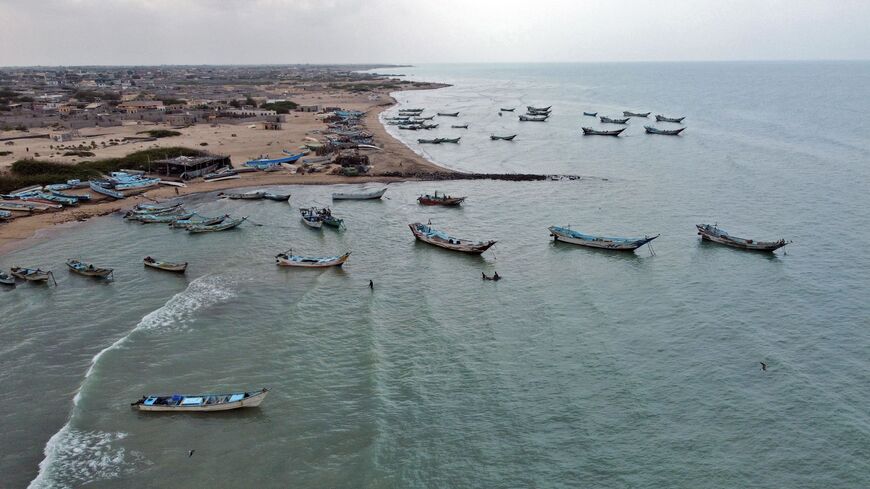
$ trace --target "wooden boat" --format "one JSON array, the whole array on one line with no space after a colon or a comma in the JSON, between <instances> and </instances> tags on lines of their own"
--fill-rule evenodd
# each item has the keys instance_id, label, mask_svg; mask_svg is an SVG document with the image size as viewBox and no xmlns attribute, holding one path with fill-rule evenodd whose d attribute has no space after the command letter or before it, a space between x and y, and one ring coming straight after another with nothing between
<instances>
[{"instance_id":1,"label":"wooden boat","mask_svg":"<svg viewBox=\"0 0 870 489\"><path fill-rule=\"evenodd\" d=\"M36 269L20 267L12 267L10 270L11 275L17 278L32 282L41 282L46 283L50 279L56 284L54 277L51 271L44 271L38 268Z\"/></svg>"},{"instance_id":2,"label":"wooden boat","mask_svg":"<svg viewBox=\"0 0 870 489\"><path fill-rule=\"evenodd\" d=\"M596 117L598 114L598 112L583 112L583 115L586 116Z\"/></svg>"},{"instance_id":3,"label":"wooden boat","mask_svg":"<svg viewBox=\"0 0 870 489\"><path fill-rule=\"evenodd\" d=\"M188 265L188 262L180 263L176 263L160 261L154 259L149 256L144 258L143 262L146 267L152 268L165 271L177 273L184 273Z\"/></svg>"},{"instance_id":4,"label":"wooden boat","mask_svg":"<svg viewBox=\"0 0 870 489\"><path fill-rule=\"evenodd\" d=\"M130 210L125 214L125 218L132 219L134 220L141 216L156 216L176 214L182 214L186 212L179 203L178 205L169 206L164 208L146 209L138 209L134 208Z\"/></svg>"},{"instance_id":5,"label":"wooden boat","mask_svg":"<svg viewBox=\"0 0 870 489\"><path fill-rule=\"evenodd\" d=\"M424 117L416 116L418 117L413 117L410 122L419 122L433 120L435 116L433 114L432 116Z\"/></svg>"},{"instance_id":6,"label":"wooden boat","mask_svg":"<svg viewBox=\"0 0 870 489\"><path fill-rule=\"evenodd\" d=\"M643 113L639 113L628 111L623 111L623 115L627 117L636 117L645 118L649 117L650 113L651 112Z\"/></svg>"},{"instance_id":7,"label":"wooden boat","mask_svg":"<svg viewBox=\"0 0 870 489\"><path fill-rule=\"evenodd\" d=\"M284 149L284 153L288 155L284 157L272 159L266 158L261 158L247 161L242 165L250 168L254 168L258 170L267 170L276 168L280 168L280 165L285 163L290 164L295 162L307 154L303 152L296 154L291 154Z\"/></svg>"},{"instance_id":8,"label":"wooden boat","mask_svg":"<svg viewBox=\"0 0 870 489\"><path fill-rule=\"evenodd\" d=\"M647 133L651 134L666 135L676 136L686 129L685 127L681 127L676 129L670 130L660 129L650 126L644 126Z\"/></svg>"},{"instance_id":9,"label":"wooden boat","mask_svg":"<svg viewBox=\"0 0 870 489\"><path fill-rule=\"evenodd\" d=\"M552 108L552 104L551 106L543 107L539 107L527 106L527 110L530 112L541 111L548 111Z\"/></svg>"},{"instance_id":10,"label":"wooden boat","mask_svg":"<svg viewBox=\"0 0 870 489\"><path fill-rule=\"evenodd\" d=\"M526 115L535 116L540 116L544 115L548 116L552 113L551 112L550 110L537 110L533 111L529 110L531 111L527 111Z\"/></svg>"},{"instance_id":11,"label":"wooden boat","mask_svg":"<svg viewBox=\"0 0 870 489\"><path fill-rule=\"evenodd\" d=\"M451 128L460 129L468 129L468 124L465 124L461 125L451 125Z\"/></svg>"},{"instance_id":12,"label":"wooden boat","mask_svg":"<svg viewBox=\"0 0 870 489\"><path fill-rule=\"evenodd\" d=\"M194 213L193 217L186 219L179 219L170 223L170 227L186 229L192 226L198 225L201 226L210 226L222 223L225 220L231 216L226 215L210 218L203 217Z\"/></svg>"},{"instance_id":13,"label":"wooden boat","mask_svg":"<svg viewBox=\"0 0 870 489\"><path fill-rule=\"evenodd\" d=\"M419 124L411 124L407 125L403 124L398 126L399 129L404 130L418 130L423 129L423 126Z\"/></svg>"},{"instance_id":14,"label":"wooden boat","mask_svg":"<svg viewBox=\"0 0 870 489\"><path fill-rule=\"evenodd\" d=\"M645 236L642 238L616 238L588 235L563 227L553 226L548 228L554 240L588 247L621 251L632 251L656 239L660 235L650 236Z\"/></svg>"},{"instance_id":15,"label":"wooden boat","mask_svg":"<svg viewBox=\"0 0 870 489\"><path fill-rule=\"evenodd\" d=\"M414 223L409 226L416 239L432 245L451 250L475 254L480 254L484 252L497 242L496 241L476 242L453 237L443 232L432 229L430 226L419 223Z\"/></svg>"},{"instance_id":16,"label":"wooden boat","mask_svg":"<svg viewBox=\"0 0 870 489\"><path fill-rule=\"evenodd\" d=\"M449 117L458 117L459 113L460 112L446 113L439 113L441 112L437 113L438 116Z\"/></svg>"},{"instance_id":17,"label":"wooden boat","mask_svg":"<svg viewBox=\"0 0 870 489\"><path fill-rule=\"evenodd\" d=\"M459 206L467 197L453 197L442 194L441 196L436 191L433 195L425 194L417 198L418 202L423 205Z\"/></svg>"},{"instance_id":18,"label":"wooden boat","mask_svg":"<svg viewBox=\"0 0 870 489\"><path fill-rule=\"evenodd\" d=\"M0 210L8 211L13 212L18 212L31 213L37 210L37 206L33 203L21 202L14 202L4 201L0 200Z\"/></svg>"},{"instance_id":19,"label":"wooden boat","mask_svg":"<svg viewBox=\"0 0 870 489\"><path fill-rule=\"evenodd\" d=\"M11 275L4 272L0 271L0 285L5 285L14 286L15 284L15 279L16 278Z\"/></svg>"},{"instance_id":20,"label":"wooden boat","mask_svg":"<svg viewBox=\"0 0 870 489\"><path fill-rule=\"evenodd\" d=\"M461 137L456 137L458 138L438 138L439 142L442 143L451 143L455 144L460 142Z\"/></svg>"},{"instance_id":21,"label":"wooden boat","mask_svg":"<svg viewBox=\"0 0 870 489\"><path fill-rule=\"evenodd\" d=\"M138 212L163 212L178 208L184 205L180 202L168 205L163 205L144 203L137 204L131 211Z\"/></svg>"},{"instance_id":22,"label":"wooden boat","mask_svg":"<svg viewBox=\"0 0 870 489\"><path fill-rule=\"evenodd\" d=\"M333 193L332 196L333 200L375 200L381 198L387 190L386 186L385 188L359 192L341 192Z\"/></svg>"},{"instance_id":23,"label":"wooden boat","mask_svg":"<svg viewBox=\"0 0 870 489\"><path fill-rule=\"evenodd\" d=\"M618 136L627 128L622 128L615 130L603 131L585 127L582 128L584 135L590 135L613 136Z\"/></svg>"},{"instance_id":24,"label":"wooden boat","mask_svg":"<svg viewBox=\"0 0 870 489\"><path fill-rule=\"evenodd\" d=\"M238 172L234 170L229 169L225 169L225 170L207 174L202 178L206 182L212 182L228 180L233 179L239 179L241 178Z\"/></svg>"},{"instance_id":25,"label":"wooden boat","mask_svg":"<svg viewBox=\"0 0 870 489\"><path fill-rule=\"evenodd\" d=\"M189 220L196 214L192 212L185 212L183 213L172 213L153 215L145 215L131 216L129 220L137 221L143 224L171 224L180 220Z\"/></svg>"},{"instance_id":26,"label":"wooden boat","mask_svg":"<svg viewBox=\"0 0 870 489\"><path fill-rule=\"evenodd\" d=\"M219 195L229 199L236 200L259 200L265 198L266 192L260 191L252 191L254 192L238 193L223 193Z\"/></svg>"},{"instance_id":27,"label":"wooden boat","mask_svg":"<svg viewBox=\"0 0 870 489\"><path fill-rule=\"evenodd\" d=\"M39 192L34 194L22 196L21 199L27 201L32 201L53 204L59 204L63 206L77 206L79 202L78 198L62 197L48 193Z\"/></svg>"},{"instance_id":28,"label":"wooden boat","mask_svg":"<svg viewBox=\"0 0 870 489\"><path fill-rule=\"evenodd\" d=\"M279 201L286 201L290 198L291 194L290 193L282 194L270 192L263 192L263 198L268 200Z\"/></svg>"},{"instance_id":29,"label":"wooden boat","mask_svg":"<svg viewBox=\"0 0 870 489\"><path fill-rule=\"evenodd\" d=\"M607 117L605 116L601 116L600 119L602 123L621 124L627 124L629 120L629 118L624 118L620 119Z\"/></svg>"},{"instance_id":30,"label":"wooden boat","mask_svg":"<svg viewBox=\"0 0 870 489\"><path fill-rule=\"evenodd\" d=\"M96 267L92 264L88 264L74 259L68 259L66 263L70 271L85 276L99 278L107 278L113 275L113 269Z\"/></svg>"},{"instance_id":31,"label":"wooden boat","mask_svg":"<svg viewBox=\"0 0 870 489\"><path fill-rule=\"evenodd\" d=\"M223 411L249 407L258 407L269 393L268 389L264 388L260 391L219 394L182 395L177 394L169 395L151 395L145 396L130 405L134 410L150 412L200 412Z\"/></svg>"},{"instance_id":32,"label":"wooden boat","mask_svg":"<svg viewBox=\"0 0 870 489\"><path fill-rule=\"evenodd\" d=\"M92 180L88 182L91 190L102 195L115 199L121 199L126 198L124 194L108 187L105 183L101 183L97 181Z\"/></svg>"},{"instance_id":33,"label":"wooden boat","mask_svg":"<svg viewBox=\"0 0 870 489\"><path fill-rule=\"evenodd\" d=\"M512 112L516 109L514 108L500 108L500 111L511 112Z\"/></svg>"},{"instance_id":34,"label":"wooden boat","mask_svg":"<svg viewBox=\"0 0 870 489\"><path fill-rule=\"evenodd\" d=\"M549 116L547 115L535 116L537 115L522 115L518 116L520 121L540 122L544 122L547 120Z\"/></svg>"},{"instance_id":35,"label":"wooden boat","mask_svg":"<svg viewBox=\"0 0 870 489\"><path fill-rule=\"evenodd\" d=\"M312 207L313 208L300 208L300 210L302 221L305 225L311 228L317 229L321 229L323 223L318 214L316 209Z\"/></svg>"},{"instance_id":36,"label":"wooden boat","mask_svg":"<svg viewBox=\"0 0 870 489\"><path fill-rule=\"evenodd\" d=\"M350 256L351 252L348 252L340 256L318 257L307 257L289 254L293 251L292 250L276 255L276 264L280 266L305 267L312 268L321 268L337 266L342 266Z\"/></svg>"},{"instance_id":37,"label":"wooden boat","mask_svg":"<svg viewBox=\"0 0 870 489\"><path fill-rule=\"evenodd\" d=\"M50 190L51 195L65 199L72 199L81 202L91 201L91 196L88 194L69 194L56 190Z\"/></svg>"},{"instance_id":38,"label":"wooden boat","mask_svg":"<svg viewBox=\"0 0 870 489\"><path fill-rule=\"evenodd\" d=\"M702 239L729 246L742 249L750 250L771 252L784 246L789 243L783 239L776 241L757 241L750 239L736 237L729 235L726 231L719 229L717 225L701 224L697 224L696 227Z\"/></svg>"},{"instance_id":39,"label":"wooden boat","mask_svg":"<svg viewBox=\"0 0 870 489\"><path fill-rule=\"evenodd\" d=\"M318 216L323 224L324 225L340 229L345 225L343 219L334 216L329 208L316 209L316 211Z\"/></svg>"},{"instance_id":40,"label":"wooden boat","mask_svg":"<svg viewBox=\"0 0 870 489\"><path fill-rule=\"evenodd\" d=\"M434 139L419 139L417 140L419 144L439 144L442 142L440 138L436 138Z\"/></svg>"},{"instance_id":41,"label":"wooden boat","mask_svg":"<svg viewBox=\"0 0 870 489\"><path fill-rule=\"evenodd\" d=\"M11 211L4 210L0 210L0 220L7 220L12 219L13 216Z\"/></svg>"},{"instance_id":42,"label":"wooden boat","mask_svg":"<svg viewBox=\"0 0 870 489\"><path fill-rule=\"evenodd\" d=\"M655 117L657 122L662 122L681 123L685 118L685 116L676 118L667 117L662 115L656 115Z\"/></svg>"},{"instance_id":43,"label":"wooden boat","mask_svg":"<svg viewBox=\"0 0 870 489\"><path fill-rule=\"evenodd\" d=\"M238 226L248 218L243 216L242 218L230 219L226 219L219 224L211 225L192 225L187 227L187 231L191 233L201 233L223 231L232 229Z\"/></svg>"},{"instance_id":44,"label":"wooden boat","mask_svg":"<svg viewBox=\"0 0 870 489\"><path fill-rule=\"evenodd\" d=\"M491 135L490 138L492 140L497 140L512 141L517 135L515 134L513 135L507 136L503 136Z\"/></svg>"}]
</instances>

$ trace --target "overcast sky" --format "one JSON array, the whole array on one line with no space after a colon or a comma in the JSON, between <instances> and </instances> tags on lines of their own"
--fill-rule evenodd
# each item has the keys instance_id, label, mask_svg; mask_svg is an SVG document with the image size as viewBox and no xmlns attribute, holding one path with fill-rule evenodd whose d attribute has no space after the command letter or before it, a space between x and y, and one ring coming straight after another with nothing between
<instances>
[{"instance_id":1,"label":"overcast sky","mask_svg":"<svg viewBox=\"0 0 870 489\"><path fill-rule=\"evenodd\" d=\"M0 0L0 65L165 64L400 63L463 62L727 60L870 59L870 0L370 0Z\"/></svg>"}]
</instances>

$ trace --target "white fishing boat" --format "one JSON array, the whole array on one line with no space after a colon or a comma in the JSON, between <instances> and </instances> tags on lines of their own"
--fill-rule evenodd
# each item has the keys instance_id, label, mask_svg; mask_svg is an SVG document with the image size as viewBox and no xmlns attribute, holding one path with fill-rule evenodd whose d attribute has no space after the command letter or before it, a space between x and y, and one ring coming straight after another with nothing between
<instances>
[{"instance_id":1,"label":"white fishing boat","mask_svg":"<svg viewBox=\"0 0 870 489\"><path fill-rule=\"evenodd\" d=\"M337 266L342 266L350 256L351 251L339 256L319 257L308 257L290 254L290 251L276 255L276 264L280 266L302 267L315 268L321 268Z\"/></svg>"},{"instance_id":2,"label":"white fishing boat","mask_svg":"<svg viewBox=\"0 0 870 489\"><path fill-rule=\"evenodd\" d=\"M331 194L334 200L373 200L381 198L388 189L385 187L381 189L357 192L339 192Z\"/></svg>"}]
</instances>

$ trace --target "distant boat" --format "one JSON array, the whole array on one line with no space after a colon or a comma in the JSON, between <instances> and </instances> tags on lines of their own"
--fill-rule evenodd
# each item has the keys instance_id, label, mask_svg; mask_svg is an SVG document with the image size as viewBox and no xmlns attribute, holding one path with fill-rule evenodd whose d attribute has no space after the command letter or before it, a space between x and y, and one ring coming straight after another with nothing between
<instances>
[{"instance_id":1,"label":"distant boat","mask_svg":"<svg viewBox=\"0 0 870 489\"><path fill-rule=\"evenodd\" d=\"M96 267L92 264L88 264L74 259L68 259L66 263L70 271L85 276L99 278L107 278L113 275L113 269Z\"/></svg>"},{"instance_id":2,"label":"distant boat","mask_svg":"<svg viewBox=\"0 0 870 489\"><path fill-rule=\"evenodd\" d=\"M553 226L548 228L554 240L588 247L621 251L632 251L656 239L660 235L650 236L646 236L642 238L616 238L588 235L563 227Z\"/></svg>"},{"instance_id":3,"label":"distant boat","mask_svg":"<svg viewBox=\"0 0 870 489\"><path fill-rule=\"evenodd\" d=\"M644 113L639 113L628 111L623 111L623 115L629 117L634 117L647 118L650 114L650 112Z\"/></svg>"},{"instance_id":4,"label":"distant boat","mask_svg":"<svg viewBox=\"0 0 870 489\"><path fill-rule=\"evenodd\" d=\"M302 220L305 225L312 228L316 229L320 229L323 223L318 214L315 208L301 208L300 211Z\"/></svg>"},{"instance_id":5,"label":"distant boat","mask_svg":"<svg viewBox=\"0 0 870 489\"><path fill-rule=\"evenodd\" d=\"M333 200L373 200L381 198L387 190L386 186L385 188L366 191L358 192L337 192L332 194Z\"/></svg>"},{"instance_id":6,"label":"distant boat","mask_svg":"<svg viewBox=\"0 0 870 489\"><path fill-rule=\"evenodd\" d=\"M502 136L492 135L490 136L491 140L498 140L511 141L517 136L515 133L514 135L506 136Z\"/></svg>"},{"instance_id":7,"label":"distant boat","mask_svg":"<svg viewBox=\"0 0 870 489\"><path fill-rule=\"evenodd\" d=\"M175 213L147 214L132 215L128 214L126 218L132 221L137 221L144 224L165 223L173 223L176 221L189 219L195 215L195 213L182 211Z\"/></svg>"},{"instance_id":8,"label":"distant boat","mask_svg":"<svg viewBox=\"0 0 870 489\"><path fill-rule=\"evenodd\" d=\"M516 109L514 108L500 108L500 111L512 112Z\"/></svg>"},{"instance_id":9,"label":"distant boat","mask_svg":"<svg viewBox=\"0 0 870 489\"><path fill-rule=\"evenodd\" d=\"M160 212L167 211L181 207L182 203L178 202L173 204L167 205L162 205L143 203L137 204L133 209L133 211L140 212Z\"/></svg>"},{"instance_id":10,"label":"distant boat","mask_svg":"<svg viewBox=\"0 0 870 489\"><path fill-rule=\"evenodd\" d=\"M286 201L290 198L291 194L289 193L283 193L263 192L263 198L268 200L279 201Z\"/></svg>"},{"instance_id":11,"label":"distant boat","mask_svg":"<svg viewBox=\"0 0 870 489\"><path fill-rule=\"evenodd\" d=\"M585 127L582 128L584 135L589 135L612 136L618 136L627 128L622 128L615 130L603 131Z\"/></svg>"},{"instance_id":12,"label":"distant boat","mask_svg":"<svg viewBox=\"0 0 870 489\"><path fill-rule=\"evenodd\" d=\"M440 138L436 138L434 139L419 139L417 140L419 144L439 144L442 142Z\"/></svg>"},{"instance_id":13,"label":"distant boat","mask_svg":"<svg viewBox=\"0 0 870 489\"><path fill-rule=\"evenodd\" d=\"M119 191L130 190L144 190L159 185L161 178L150 178L144 177L141 173L111 172L110 176L107 180L114 189Z\"/></svg>"},{"instance_id":14,"label":"distant boat","mask_svg":"<svg viewBox=\"0 0 870 489\"><path fill-rule=\"evenodd\" d=\"M602 123L621 124L627 124L629 120L629 118L622 118L622 119L606 117L607 116L601 116L600 119Z\"/></svg>"},{"instance_id":15,"label":"distant boat","mask_svg":"<svg viewBox=\"0 0 870 489\"><path fill-rule=\"evenodd\" d=\"M178 394L168 395L151 395L145 396L130 405L134 410L155 412L160 411L183 412L200 412L232 410L247 407L256 407L260 405L268 393L268 389L264 388L260 391L252 392L242 392L223 394L182 395Z\"/></svg>"},{"instance_id":16,"label":"distant boat","mask_svg":"<svg viewBox=\"0 0 870 489\"><path fill-rule=\"evenodd\" d=\"M696 227L702 239L737 248L749 250L762 251L769 251L771 252L788 244L784 239L766 242L731 236L726 231L719 229L717 225L699 224Z\"/></svg>"},{"instance_id":17,"label":"distant boat","mask_svg":"<svg viewBox=\"0 0 870 489\"><path fill-rule=\"evenodd\" d=\"M420 204L425 205L458 206L467 198L465 197L453 197L442 194L440 196L437 191L432 195L426 194L421 196L417 199Z\"/></svg>"},{"instance_id":18,"label":"distant boat","mask_svg":"<svg viewBox=\"0 0 870 489\"><path fill-rule=\"evenodd\" d=\"M272 167L286 163L293 163L305 155L305 151L297 154L293 154L285 157L272 159L264 158L257 159L246 161L243 165L247 167L253 168L264 171Z\"/></svg>"},{"instance_id":19,"label":"distant boat","mask_svg":"<svg viewBox=\"0 0 870 489\"><path fill-rule=\"evenodd\" d=\"M484 252L496 243L496 241L476 242L452 237L443 232L434 229L427 225L420 223L414 223L409 226L416 239L432 245L455 251L476 254L480 254Z\"/></svg>"},{"instance_id":20,"label":"distant boat","mask_svg":"<svg viewBox=\"0 0 870 489\"><path fill-rule=\"evenodd\" d=\"M4 210L0 210L0 220L7 220L12 218L13 216L11 211Z\"/></svg>"},{"instance_id":21,"label":"distant boat","mask_svg":"<svg viewBox=\"0 0 870 489\"><path fill-rule=\"evenodd\" d=\"M188 265L188 262L179 263L175 263L155 260L149 256L144 258L143 262L144 266L165 271L179 273L184 273Z\"/></svg>"},{"instance_id":22,"label":"distant boat","mask_svg":"<svg viewBox=\"0 0 870 489\"><path fill-rule=\"evenodd\" d=\"M551 106L543 107L539 107L527 106L527 111L532 112L538 111L539 112L544 111L548 111L552 108L552 104Z\"/></svg>"},{"instance_id":23,"label":"distant boat","mask_svg":"<svg viewBox=\"0 0 870 489\"><path fill-rule=\"evenodd\" d=\"M663 122L680 123L686 118L685 116L676 118L667 117L662 115L656 115L655 117L657 122Z\"/></svg>"},{"instance_id":24,"label":"distant boat","mask_svg":"<svg viewBox=\"0 0 870 489\"><path fill-rule=\"evenodd\" d=\"M685 127L681 127L676 129L670 130L660 129L650 126L644 126L647 133L651 134L666 135L676 136L686 129Z\"/></svg>"},{"instance_id":25,"label":"distant boat","mask_svg":"<svg viewBox=\"0 0 870 489\"><path fill-rule=\"evenodd\" d=\"M221 194L223 197L234 200L259 200L265 198L266 192L262 191L251 191L253 192L239 193L225 193Z\"/></svg>"},{"instance_id":26,"label":"distant boat","mask_svg":"<svg viewBox=\"0 0 870 489\"><path fill-rule=\"evenodd\" d=\"M5 285L14 286L15 284L15 279L16 278L11 275L4 272L0 271L0 285Z\"/></svg>"},{"instance_id":27,"label":"distant boat","mask_svg":"<svg viewBox=\"0 0 870 489\"><path fill-rule=\"evenodd\" d=\"M323 224L324 225L332 227L339 229L343 227L344 223L343 219L334 216L330 208L324 208L316 210L317 214Z\"/></svg>"},{"instance_id":28,"label":"distant boat","mask_svg":"<svg viewBox=\"0 0 870 489\"><path fill-rule=\"evenodd\" d=\"M397 127L402 130L418 130L423 129L422 125L420 124L401 124Z\"/></svg>"},{"instance_id":29,"label":"distant boat","mask_svg":"<svg viewBox=\"0 0 870 489\"><path fill-rule=\"evenodd\" d=\"M69 194L56 190L49 190L52 195L66 199L72 199L77 200L80 202L90 201L92 197L88 194Z\"/></svg>"},{"instance_id":30,"label":"distant boat","mask_svg":"<svg viewBox=\"0 0 870 489\"><path fill-rule=\"evenodd\" d=\"M289 254L290 251L276 255L276 264L280 266L302 267L313 268L321 268L337 266L340 267L347 261L351 253L351 251L339 256L319 257L308 257Z\"/></svg>"},{"instance_id":31,"label":"distant boat","mask_svg":"<svg viewBox=\"0 0 870 489\"><path fill-rule=\"evenodd\" d=\"M411 122L420 122L424 121L433 120L435 116L433 114L432 116L424 117L417 116L412 119L411 118Z\"/></svg>"},{"instance_id":32,"label":"distant boat","mask_svg":"<svg viewBox=\"0 0 870 489\"><path fill-rule=\"evenodd\" d=\"M441 112L437 113L438 116L453 117L458 117L459 113L460 112L446 113L439 113Z\"/></svg>"},{"instance_id":33,"label":"distant boat","mask_svg":"<svg viewBox=\"0 0 870 489\"><path fill-rule=\"evenodd\" d=\"M10 270L11 275L17 278L32 282L47 282L50 278L56 284L54 277L51 271L44 271L38 268L36 269L20 267L12 267Z\"/></svg>"},{"instance_id":34,"label":"distant boat","mask_svg":"<svg viewBox=\"0 0 870 489\"><path fill-rule=\"evenodd\" d=\"M598 112L583 112L583 115L586 116L596 117L598 114Z\"/></svg>"},{"instance_id":35,"label":"distant boat","mask_svg":"<svg viewBox=\"0 0 870 489\"><path fill-rule=\"evenodd\" d=\"M125 218L131 219L135 219L139 216L152 216L183 213L184 211L181 202L166 206L155 206L141 207L138 205L126 213Z\"/></svg>"},{"instance_id":36,"label":"distant boat","mask_svg":"<svg viewBox=\"0 0 870 489\"><path fill-rule=\"evenodd\" d=\"M518 116L520 121L543 122L545 122L549 116L547 115L536 116L532 115L533 116L525 115L521 115L519 116Z\"/></svg>"},{"instance_id":37,"label":"distant boat","mask_svg":"<svg viewBox=\"0 0 870 489\"><path fill-rule=\"evenodd\" d=\"M226 215L209 218L200 216L195 214L195 215L187 219L179 219L170 223L170 227L177 228L186 229L192 226L210 226L222 223L225 220L231 216Z\"/></svg>"},{"instance_id":38,"label":"distant boat","mask_svg":"<svg viewBox=\"0 0 870 489\"><path fill-rule=\"evenodd\" d=\"M121 199L125 198L125 195L108 187L105 183L92 180L88 182L91 190L100 194L106 196L116 199Z\"/></svg>"},{"instance_id":39,"label":"distant boat","mask_svg":"<svg viewBox=\"0 0 870 489\"><path fill-rule=\"evenodd\" d=\"M0 210L31 213L37 210L37 205L33 203L18 202L0 201Z\"/></svg>"},{"instance_id":40,"label":"distant boat","mask_svg":"<svg viewBox=\"0 0 870 489\"><path fill-rule=\"evenodd\" d=\"M528 116L548 116L552 113L551 112L550 110L530 110L525 114Z\"/></svg>"},{"instance_id":41,"label":"distant boat","mask_svg":"<svg viewBox=\"0 0 870 489\"><path fill-rule=\"evenodd\" d=\"M462 129L468 129L468 124L465 124L461 125L451 125L451 128Z\"/></svg>"},{"instance_id":42,"label":"distant boat","mask_svg":"<svg viewBox=\"0 0 870 489\"><path fill-rule=\"evenodd\" d=\"M202 179L206 182L211 182L228 180L233 179L237 179L241 178L237 171L227 168L223 169L213 173L206 174Z\"/></svg>"},{"instance_id":43,"label":"distant boat","mask_svg":"<svg viewBox=\"0 0 870 489\"><path fill-rule=\"evenodd\" d=\"M218 224L212 225L192 225L187 228L188 232L196 234L197 233L215 232L233 229L243 223L248 217L241 217L243 218L227 219Z\"/></svg>"},{"instance_id":44,"label":"distant boat","mask_svg":"<svg viewBox=\"0 0 870 489\"><path fill-rule=\"evenodd\" d=\"M439 138L441 143L451 143L456 144L454 143L459 143L461 137L458 137L454 138Z\"/></svg>"}]
</instances>

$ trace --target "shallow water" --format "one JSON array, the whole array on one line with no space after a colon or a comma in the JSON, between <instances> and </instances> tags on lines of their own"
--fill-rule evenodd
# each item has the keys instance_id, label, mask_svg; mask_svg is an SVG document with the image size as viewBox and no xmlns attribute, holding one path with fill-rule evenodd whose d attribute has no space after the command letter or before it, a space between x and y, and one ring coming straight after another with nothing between
<instances>
[{"instance_id":1,"label":"shallow water","mask_svg":"<svg viewBox=\"0 0 870 489\"><path fill-rule=\"evenodd\" d=\"M867 278L866 223L869 141L866 121L851 115L868 113L870 63L429 66L407 70L415 78L455 83L445 90L398 94L402 104L463 113L438 122L471 124L459 145L418 148L417 133L399 135L441 164L469 171L576 173L590 177L574 182L453 182L393 184L382 201L330 203L331 187L288 187L293 203L218 201L211 195L198 196L187 205L206 215L247 214L253 223L231 232L203 235L124 222L118 215L93 220L50 240L0 258L0 265L38 265L56 270L58 288L22 285L0 294L0 386L16 398L0 416L3 443L0 473L15 487L100 487L157 485L291 487L866 487L870 481ZM273 390L260 408L214 415L141 415L127 405L144 393L211 392L265 387ZM624 139L581 137L582 110L617 114L630 109L688 116L684 137L649 137L634 119ZM633 236L662 233L650 250L616 254L551 242L546 229L555 223L598 234ZM795 241L776 254L747 253L697 241L693 224L716 221L737 235ZM459 255L414 241L407 223L426 221L457 236L500 241L481 257ZM274 266L273 255L289 248L306 255L353 253L344 269L288 270ZM349 229L313 231L301 225L296 206L331 205ZM62 261L72 256L115 268L116 281L106 284L66 273ZM515 116L497 116L498 106L553 105L555 113L548 124L517 123ZM470 197L457 209L419 207L415 196L435 190ZM191 262L186 278L141 268L144 255ZM490 132L518 132L514 143L488 141ZM480 281L480 273L497 271L505 278L497 283Z\"/></svg>"}]
</instances>

